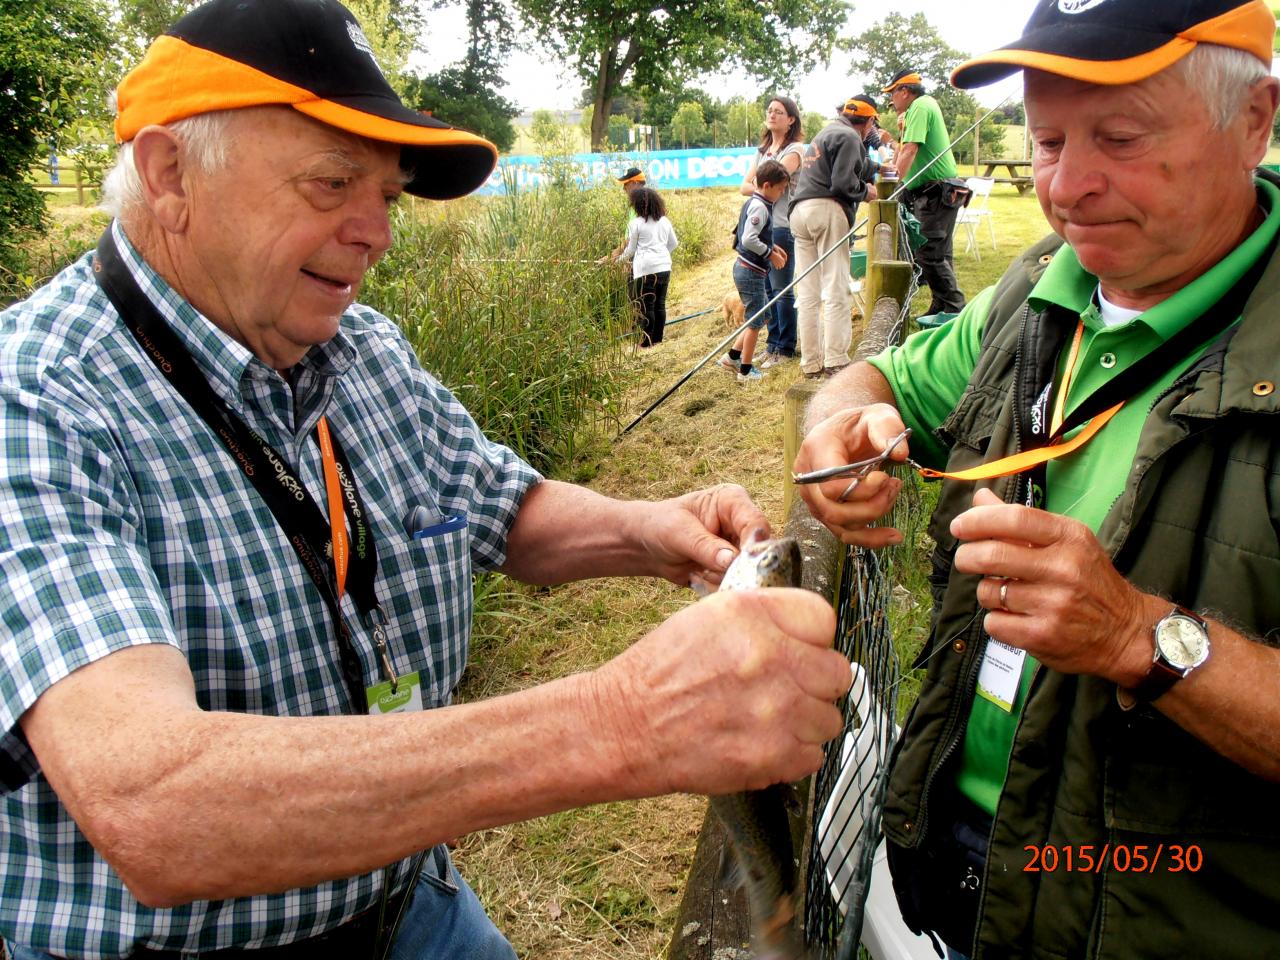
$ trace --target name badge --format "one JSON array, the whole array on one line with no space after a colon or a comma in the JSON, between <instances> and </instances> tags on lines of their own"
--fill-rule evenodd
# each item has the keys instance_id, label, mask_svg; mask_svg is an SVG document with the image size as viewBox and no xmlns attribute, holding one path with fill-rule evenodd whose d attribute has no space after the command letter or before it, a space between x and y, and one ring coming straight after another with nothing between
<instances>
[{"instance_id":1,"label":"name badge","mask_svg":"<svg viewBox=\"0 0 1280 960\"><path fill-rule=\"evenodd\" d=\"M393 691L391 682L387 681L367 687L366 692L368 710L370 715L382 715L402 712L423 711L420 675L417 670L398 677Z\"/></svg>"},{"instance_id":2,"label":"name badge","mask_svg":"<svg viewBox=\"0 0 1280 960\"><path fill-rule=\"evenodd\" d=\"M981 697L995 704L1011 714L1016 697L1027 652L987 636L987 643L979 673L976 693Z\"/></svg>"}]
</instances>

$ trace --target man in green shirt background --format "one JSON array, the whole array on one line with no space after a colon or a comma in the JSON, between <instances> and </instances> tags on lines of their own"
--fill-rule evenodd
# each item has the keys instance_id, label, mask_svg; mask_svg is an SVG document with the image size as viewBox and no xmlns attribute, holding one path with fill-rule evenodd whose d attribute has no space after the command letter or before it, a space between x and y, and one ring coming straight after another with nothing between
<instances>
[{"instance_id":1,"label":"man in green shirt background","mask_svg":"<svg viewBox=\"0 0 1280 960\"><path fill-rule=\"evenodd\" d=\"M910 209L920 222L926 242L914 255L932 295L928 313L958 313L966 303L953 270L953 234L960 205L952 203L943 181L957 176L957 168L950 147L950 138L940 109L935 99L924 92L921 76L917 71L907 68L897 72L883 91L890 94L893 107L901 119L900 143L896 164L899 177L908 185Z\"/></svg>"},{"instance_id":2,"label":"man in green shirt background","mask_svg":"<svg viewBox=\"0 0 1280 960\"><path fill-rule=\"evenodd\" d=\"M1280 818L1280 444L1275 426L1280 409L1280 179L1256 169L1268 150L1280 84L1269 72L1276 21L1265 0L1051 0L1039 4L1018 41L959 66L951 81L967 89L1022 71L1037 197L1053 235L1019 256L996 286L977 294L957 318L838 374L813 400L796 471L820 469L877 455L907 426L914 432L891 455L945 471L930 531L935 541L932 632L915 661L926 673L891 763L883 822L888 859L905 921L947 943L951 957L1280 957ZM904 481L877 471L853 488L845 478L801 489L812 512L846 542L872 548L902 541L899 530L878 525Z\"/></svg>"}]
</instances>

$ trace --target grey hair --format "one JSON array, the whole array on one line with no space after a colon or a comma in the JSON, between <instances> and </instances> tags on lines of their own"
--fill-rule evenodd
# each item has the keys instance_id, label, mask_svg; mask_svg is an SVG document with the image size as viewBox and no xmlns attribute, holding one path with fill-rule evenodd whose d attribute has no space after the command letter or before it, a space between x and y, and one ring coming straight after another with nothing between
<instances>
[{"instance_id":1,"label":"grey hair","mask_svg":"<svg viewBox=\"0 0 1280 960\"><path fill-rule=\"evenodd\" d=\"M1171 66L1169 70L1189 87L1198 91L1208 109L1216 129L1222 130L1234 119L1244 102L1246 91L1260 80L1270 75L1266 64L1248 52L1215 44L1200 43L1186 56Z\"/></svg>"},{"instance_id":2,"label":"grey hair","mask_svg":"<svg viewBox=\"0 0 1280 960\"><path fill-rule=\"evenodd\" d=\"M196 115L166 125L180 140L185 156L199 172L208 175L222 171L228 162L230 141L228 134L233 114L243 111L222 110ZM124 219L141 207L143 203L142 187L133 156L133 141L120 145L115 163L103 178L99 206L113 217Z\"/></svg>"}]
</instances>

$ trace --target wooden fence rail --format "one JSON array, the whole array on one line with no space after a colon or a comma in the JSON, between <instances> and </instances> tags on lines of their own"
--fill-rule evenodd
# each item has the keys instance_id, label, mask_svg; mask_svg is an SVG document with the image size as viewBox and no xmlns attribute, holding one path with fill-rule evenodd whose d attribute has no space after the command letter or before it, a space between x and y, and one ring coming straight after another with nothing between
<instances>
[{"instance_id":1,"label":"wooden fence rail","mask_svg":"<svg viewBox=\"0 0 1280 960\"><path fill-rule=\"evenodd\" d=\"M85 168L77 164L65 165L59 164L55 169L53 165L48 163L32 168L43 171L51 180L56 172L60 181L67 176L74 175L74 182L45 183L37 182L32 184L36 189L58 191L75 189L77 196L77 203L81 206L85 206L85 194L87 190L99 189L101 185L102 172L101 168Z\"/></svg>"}]
</instances>

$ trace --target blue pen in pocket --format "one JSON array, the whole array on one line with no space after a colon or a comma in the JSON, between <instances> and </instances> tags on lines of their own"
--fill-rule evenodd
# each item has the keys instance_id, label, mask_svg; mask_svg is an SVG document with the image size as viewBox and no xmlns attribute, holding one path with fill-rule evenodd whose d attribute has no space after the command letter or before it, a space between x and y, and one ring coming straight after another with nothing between
<instances>
[{"instance_id":1,"label":"blue pen in pocket","mask_svg":"<svg viewBox=\"0 0 1280 960\"><path fill-rule=\"evenodd\" d=\"M467 521L466 516L433 516L432 512L422 505L415 505L404 517L404 526L411 539L417 540L431 538L466 529Z\"/></svg>"}]
</instances>

